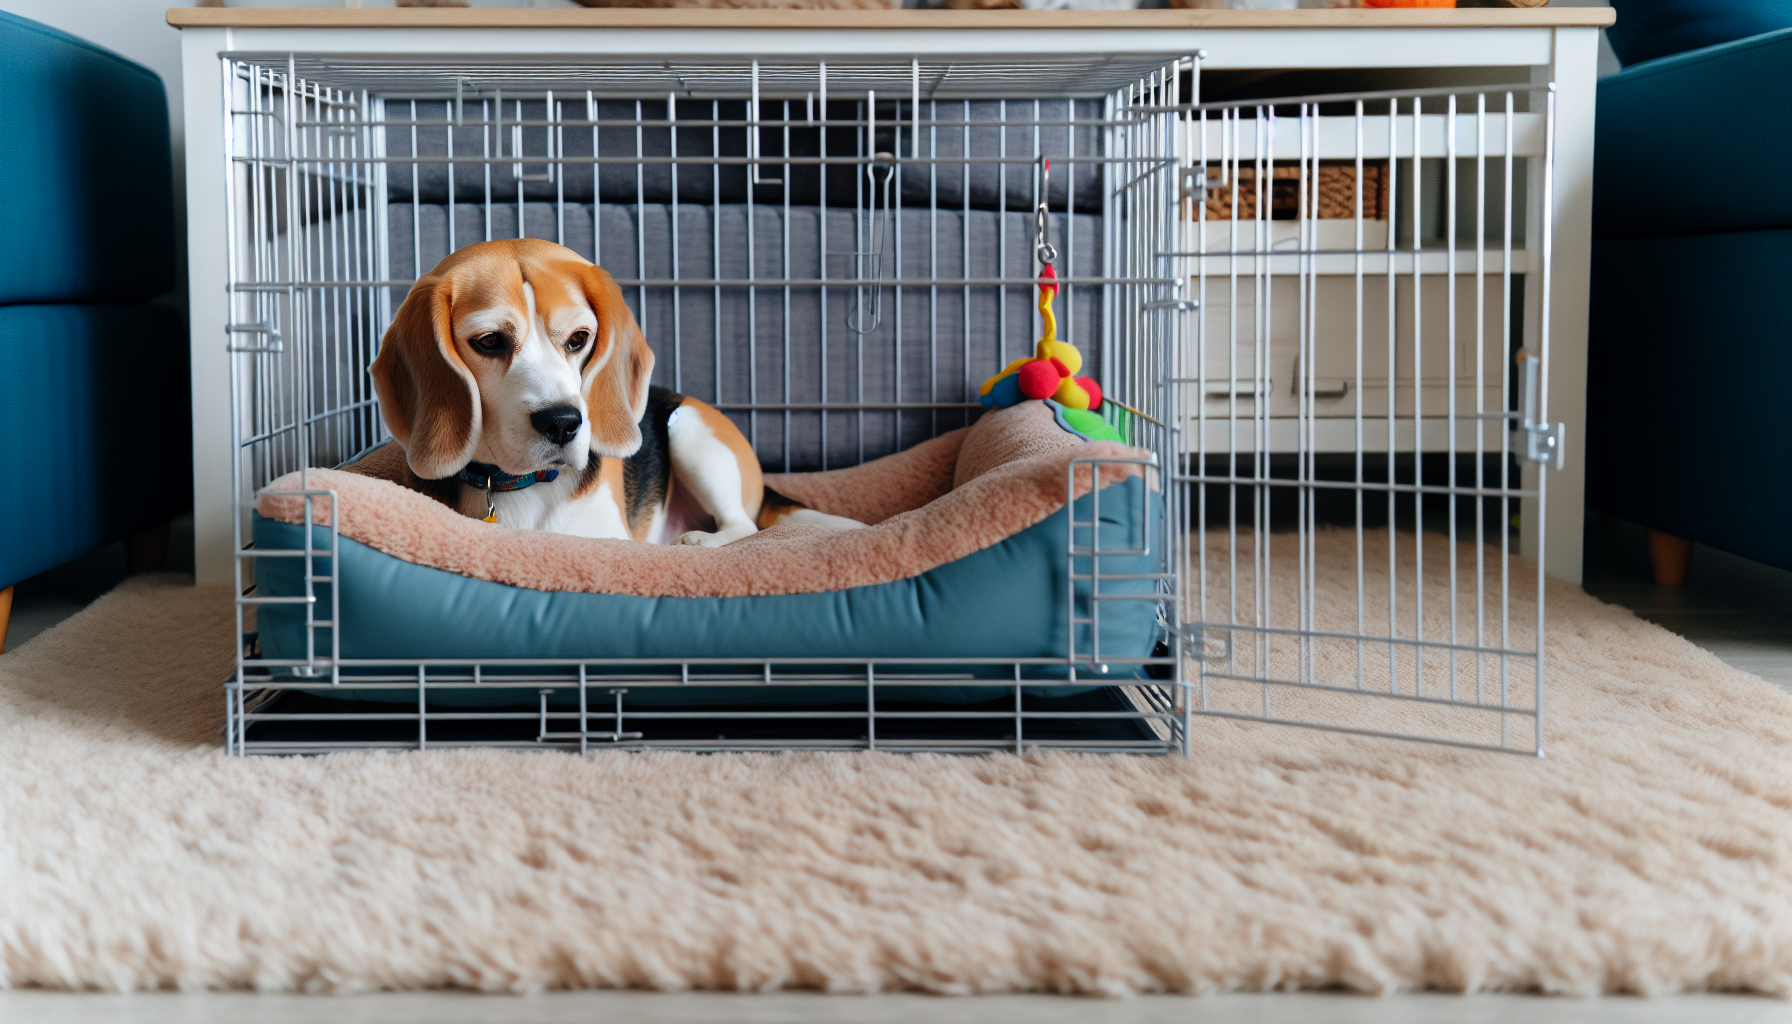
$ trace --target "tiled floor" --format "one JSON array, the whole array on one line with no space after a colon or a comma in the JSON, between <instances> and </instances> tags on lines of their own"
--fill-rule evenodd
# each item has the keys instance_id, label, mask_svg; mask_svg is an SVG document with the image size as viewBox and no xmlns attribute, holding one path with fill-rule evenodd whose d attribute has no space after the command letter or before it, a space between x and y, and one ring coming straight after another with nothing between
<instances>
[{"instance_id":1,"label":"tiled floor","mask_svg":"<svg viewBox=\"0 0 1792 1024\"><path fill-rule=\"evenodd\" d=\"M21 582L17 586L5 642L6 650L12 650L79 611L88 603L116 585L125 576L125 557L122 543L115 543L80 559Z\"/></svg>"},{"instance_id":2,"label":"tiled floor","mask_svg":"<svg viewBox=\"0 0 1792 1024\"><path fill-rule=\"evenodd\" d=\"M1345 994L1289 994L1099 1000L1038 996L935 998L907 995L851 996L604 992L509 997L443 993L391 993L339 998L235 994L162 994L127 996L0 991L0 1021L111 1024L289 1024L317 1020L355 1024L456 1024L491 1021L537 1024L598 1020L672 1024L728 1021L749 1024L887 1024L917 1020L933 1024L1168 1024L1272 1024L1283 1021L1334 1024L1500 1024L1521 1018L1529 1024L1679 1024L1792 1024L1792 1002L1737 996L1586 1000L1521 996L1404 995L1382 999ZM1586 589L1680 633L1731 663L1792 691L1792 574L1706 548L1696 548L1688 585L1676 591L1651 583L1643 530L1632 524L1594 516L1588 530ZM78 610L123 577L123 549L114 547L21 585L9 645L21 643ZM170 562L191 557L176 539Z\"/></svg>"},{"instance_id":3,"label":"tiled floor","mask_svg":"<svg viewBox=\"0 0 1792 1024\"><path fill-rule=\"evenodd\" d=\"M124 579L127 571L124 544L116 542L80 558L18 583L6 639L6 649L11 650L76 613ZM166 567L168 571L191 573L193 563L192 520L183 516L171 526Z\"/></svg>"},{"instance_id":4,"label":"tiled floor","mask_svg":"<svg viewBox=\"0 0 1792 1024\"><path fill-rule=\"evenodd\" d=\"M1695 546L1687 584L1682 588L1660 588L1653 585L1648 561L1645 531L1634 524L1596 514L1590 516L1586 536L1585 589L1602 600L1622 605L1715 653L1726 662L1792 691L1792 573L1702 546Z\"/></svg>"}]
</instances>

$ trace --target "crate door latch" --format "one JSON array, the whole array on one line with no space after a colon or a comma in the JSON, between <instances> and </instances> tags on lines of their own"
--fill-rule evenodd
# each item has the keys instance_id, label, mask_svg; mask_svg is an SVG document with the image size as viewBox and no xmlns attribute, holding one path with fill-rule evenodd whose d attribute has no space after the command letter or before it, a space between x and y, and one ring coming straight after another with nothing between
<instances>
[{"instance_id":1,"label":"crate door latch","mask_svg":"<svg viewBox=\"0 0 1792 1024\"><path fill-rule=\"evenodd\" d=\"M1565 425L1560 422L1551 423L1539 421L1541 373L1541 359L1521 349L1516 358L1520 376L1520 393L1519 425L1524 435L1525 458L1529 461L1544 464L1556 470L1562 469L1565 450Z\"/></svg>"}]
</instances>

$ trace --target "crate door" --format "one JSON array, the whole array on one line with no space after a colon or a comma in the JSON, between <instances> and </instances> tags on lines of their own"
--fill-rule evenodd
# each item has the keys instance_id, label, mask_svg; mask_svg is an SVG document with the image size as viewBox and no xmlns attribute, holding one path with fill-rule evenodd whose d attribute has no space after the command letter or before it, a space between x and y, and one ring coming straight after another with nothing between
<instances>
[{"instance_id":1,"label":"crate door","mask_svg":"<svg viewBox=\"0 0 1792 1024\"><path fill-rule=\"evenodd\" d=\"M1181 620L1190 713L1542 754L1542 594L1535 563L1519 556L1519 529L1541 531L1542 465L1552 456L1546 416L1547 301L1551 140L1550 93L1527 86L1190 105L1177 123L1178 160L1185 177L1174 252L1190 308L1179 326L1170 388L1178 422L1179 500L1188 526Z\"/></svg>"}]
</instances>

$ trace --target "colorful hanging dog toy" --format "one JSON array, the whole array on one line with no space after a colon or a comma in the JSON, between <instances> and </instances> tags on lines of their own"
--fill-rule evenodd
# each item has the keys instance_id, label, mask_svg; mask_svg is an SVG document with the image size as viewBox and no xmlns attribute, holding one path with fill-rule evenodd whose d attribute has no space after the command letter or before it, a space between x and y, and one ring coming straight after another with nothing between
<instances>
[{"instance_id":1,"label":"colorful hanging dog toy","mask_svg":"<svg viewBox=\"0 0 1792 1024\"><path fill-rule=\"evenodd\" d=\"M1082 356L1074 346L1057 339L1052 302L1057 290L1056 276L1052 266L1048 263L1041 274L1039 303L1044 329L1033 356L1013 361L999 374L986 381L979 390L979 401L985 408L1005 408L1027 399L1051 399L1070 409L1098 411L1103 400L1100 386L1089 377L1076 375L1082 366Z\"/></svg>"},{"instance_id":2,"label":"colorful hanging dog toy","mask_svg":"<svg viewBox=\"0 0 1792 1024\"><path fill-rule=\"evenodd\" d=\"M979 401L986 408L1006 408L1028 399L1050 399L1070 410L1099 412L1103 399L1099 385L1089 377L1076 375L1082 366L1082 356L1074 346L1057 338L1053 303L1058 287L1054 266L1056 251L1048 239L1049 213L1043 198L1036 213L1037 257L1043 265L1039 280L1039 307L1044 331L1033 356L1013 361L1000 373L984 382L979 391ZM1045 194L1049 194L1049 164L1045 162Z\"/></svg>"}]
</instances>

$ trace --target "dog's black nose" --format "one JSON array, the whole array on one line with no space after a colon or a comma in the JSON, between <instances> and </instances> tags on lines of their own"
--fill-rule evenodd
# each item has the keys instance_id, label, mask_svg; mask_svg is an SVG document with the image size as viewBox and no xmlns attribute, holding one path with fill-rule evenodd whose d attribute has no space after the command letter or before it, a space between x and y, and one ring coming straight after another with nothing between
<instances>
[{"instance_id":1,"label":"dog's black nose","mask_svg":"<svg viewBox=\"0 0 1792 1024\"><path fill-rule=\"evenodd\" d=\"M555 444L562 445L570 443L575 437L582 422L582 414L573 406L557 406L535 411L530 417L532 425L543 435Z\"/></svg>"}]
</instances>

